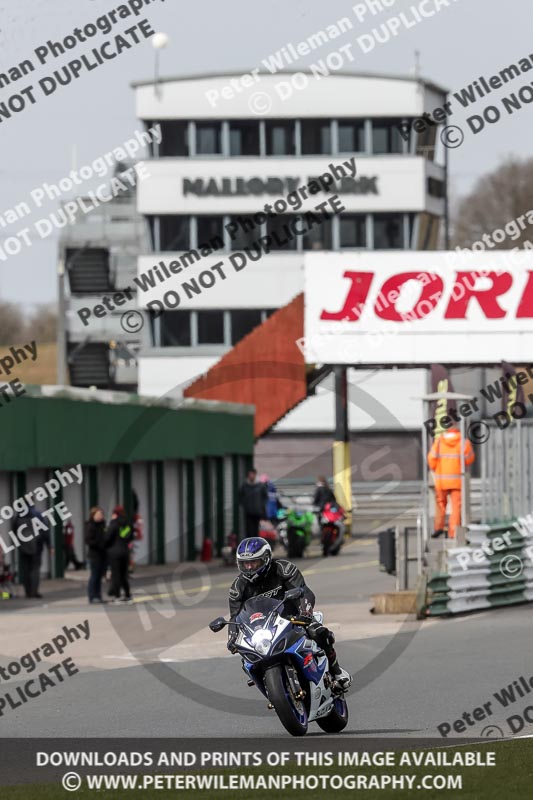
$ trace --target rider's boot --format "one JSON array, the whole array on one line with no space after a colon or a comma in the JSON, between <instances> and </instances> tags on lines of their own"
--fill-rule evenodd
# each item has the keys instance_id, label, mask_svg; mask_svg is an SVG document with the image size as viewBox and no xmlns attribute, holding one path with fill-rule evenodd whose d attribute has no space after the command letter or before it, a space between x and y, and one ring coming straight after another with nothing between
<instances>
[{"instance_id":1,"label":"rider's boot","mask_svg":"<svg viewBox=\"0 0 533 800\"><path fill-rule=\"evenodd\" d=\"M344 692L352 686L352 677L349 672L342 668L337 659L337 655L334 650L330 656L328 654L329 670L333 679Z\"/></svg>"}]
</instances>

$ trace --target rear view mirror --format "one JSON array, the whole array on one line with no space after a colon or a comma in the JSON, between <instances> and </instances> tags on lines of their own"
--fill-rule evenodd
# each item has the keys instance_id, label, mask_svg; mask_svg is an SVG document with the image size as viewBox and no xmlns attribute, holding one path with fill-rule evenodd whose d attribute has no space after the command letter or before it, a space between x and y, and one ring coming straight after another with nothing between
<instances>
[{"instance_id":1,"label":"rear view mirror","mask_svg":"<svg viewBox=\"0 0 533 800\"><path fill-rule=\"evenodd\" d=\"M218 632L227 624L226 620L222 617L218 617L209 624L209 628L214 632Z\"/></svg>"},{"instance_id":2,"label":"rear view mirror","mask_svg":"<svg viewBox=\"0 0 533 800\"><path fill-rule=\"evenodd\" d=\"M299 588L294 588L289 590L284 596L284 600L291 600L300 598L303 594L303 588L301 587L297 587Z\"/></svg>"}]
</instances>

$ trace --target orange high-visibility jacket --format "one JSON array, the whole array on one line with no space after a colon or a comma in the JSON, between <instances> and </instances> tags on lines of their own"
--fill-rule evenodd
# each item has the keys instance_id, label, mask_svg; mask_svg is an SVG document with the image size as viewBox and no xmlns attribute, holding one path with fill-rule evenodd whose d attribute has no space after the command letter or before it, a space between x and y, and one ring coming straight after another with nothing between
<instances>
[{"instance_id":1,"label":"orange high-visibility jacket","mask_svg":"<svg viewBox=\"0 0 533 800\"><path fill-rule=\"evenodd\" d=\"M435 488L440 489L461 489L461 435L459 430L453 428L442 433L434 442L428 455L428 464L435 477ZM464 462L467 467L473 463L475 457L470 440L466 439L464 446Z\"/></svg>"}]
</instances>

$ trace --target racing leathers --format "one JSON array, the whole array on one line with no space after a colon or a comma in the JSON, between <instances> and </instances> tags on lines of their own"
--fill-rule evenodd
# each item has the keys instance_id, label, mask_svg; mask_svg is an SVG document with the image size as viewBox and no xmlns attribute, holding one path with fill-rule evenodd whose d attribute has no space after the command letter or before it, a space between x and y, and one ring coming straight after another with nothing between
<instances>
[{"instance_id":1,"label":"racing leathers","mask_svg":"<svg viewBox=\"0 0 533 800\"><path fill-rule=\"evenodd\" d=\"M262 596L281 599L288 590L303 587L304 593L300 599L284 603L283 616L294 616L309 622L306 627L309 638L315 640L319 647L323 649L328 659L330 670L333 676L340 676L344 672L339 665L333 644L335 640L334 634L323 625L313 620L313 610L315 603L315 595L307 585L301 573L294 563L284 559L279 559L270 563L268 570L254 581L247 580L242 574L236 577L229 590L229 599L230 621L234 620L247 600L253 597ZM230 623L228 630L228 650L235 652L234 642L237 636L237 627Z\"/></svg>"}]
</instances>

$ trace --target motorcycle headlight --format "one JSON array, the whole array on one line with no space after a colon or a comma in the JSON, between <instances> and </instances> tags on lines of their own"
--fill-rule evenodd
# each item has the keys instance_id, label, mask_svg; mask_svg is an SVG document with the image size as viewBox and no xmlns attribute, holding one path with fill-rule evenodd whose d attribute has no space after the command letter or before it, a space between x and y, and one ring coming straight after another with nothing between
<instances>
[{"instance_id":1,"label":"motorcycle headlight","mask_svg":"<svg viewBox=\"0 0 533 800\"><path fill-rule=\"evenodd\" d=\"M271 631L264 629L260 629L255 631L251 639L251 643L257 653L264 656L267 655L270 649L273 637Z\"/></svg>"}]
</instances>

